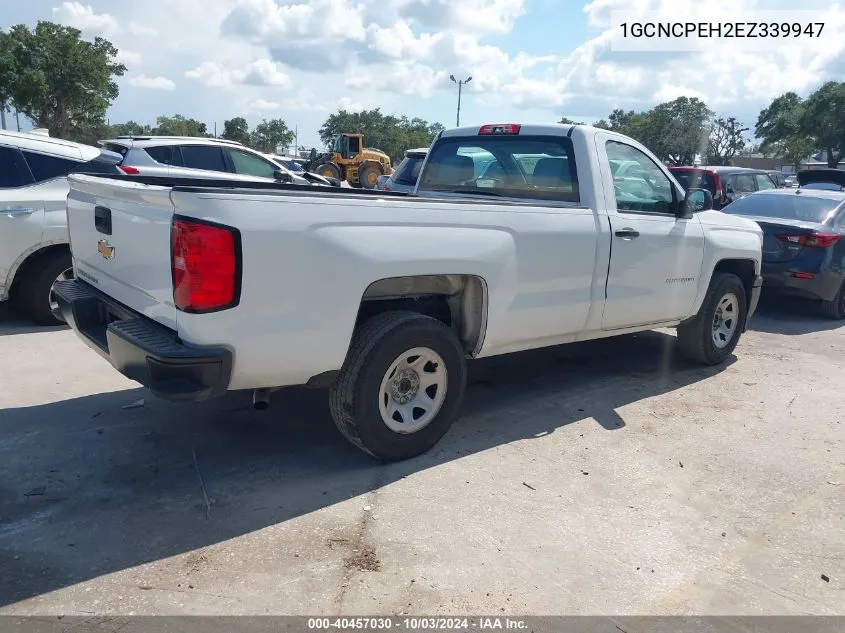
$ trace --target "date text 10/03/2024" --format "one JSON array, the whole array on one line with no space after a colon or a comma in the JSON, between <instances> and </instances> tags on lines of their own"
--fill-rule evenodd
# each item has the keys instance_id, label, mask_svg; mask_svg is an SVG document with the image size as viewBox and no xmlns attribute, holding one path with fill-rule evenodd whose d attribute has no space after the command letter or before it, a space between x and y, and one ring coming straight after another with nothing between
<instances>
[{"instance_id":1,"label":"date text 10/03/2024","mask_svg":"<svg viewBox=\"0 0 845 633\"><path fill-rule=\"evenodd\" d=\"M507 617L482 617L470 618L452 617L448 618L436 617L412 617L392 618L388 617L354 618L308 618L308 629L313 630L389 630L393 629L408 631L442 630L461 631L484 630L522 630L527 629L527 623L522 619Z\"/></svg>"}]
</instances>

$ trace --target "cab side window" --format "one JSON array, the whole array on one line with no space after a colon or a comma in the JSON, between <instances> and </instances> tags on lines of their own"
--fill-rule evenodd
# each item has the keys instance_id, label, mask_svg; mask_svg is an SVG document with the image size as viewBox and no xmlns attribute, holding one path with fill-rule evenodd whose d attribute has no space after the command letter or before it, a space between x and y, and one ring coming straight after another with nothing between
<instances>
[{"instance_id":1,"label":"cab side window","mask_svg":"<svg viewBox=\"0 0 845 633\"><path fill-rule=\"evenodd\" d=\"M674 189L670 180L651 158L635 147L616 141L607 141L606 150L610 164L627 165L623 175L614 176L614 186L617 210L621 212L657 213L674 214L676 202ZM624 171L619 169L616 173L621 175Z\"/></svg>"}]
</instances>

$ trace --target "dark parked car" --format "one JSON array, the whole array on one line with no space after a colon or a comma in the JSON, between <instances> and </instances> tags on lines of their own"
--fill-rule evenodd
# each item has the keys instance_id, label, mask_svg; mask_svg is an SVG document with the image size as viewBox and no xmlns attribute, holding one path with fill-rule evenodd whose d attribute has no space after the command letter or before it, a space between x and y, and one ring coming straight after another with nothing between
<instances>
[{"instance_id":1,"label":"dark parked car","mask_svg":"<svg viewBox=\"0 0 845 633\"><path fill-rule=\"evenodd\" d=\"M714 209L720 209L734 201L757 191L776 189L777 185L767 171L747 168L724 166L701 166L699 167L669 167L671 172L684 189L706 189L713 195Z\"/></svg>"},{"instance_id":2,"label":"dark parked car","mask_svg":"<svg viewBox=\"0 0 845 633\"><path fill-rule=\"evenodd\" d=\"M818 189L834 191L845 191L845 170L829 168L825 169L812 169L800 171L797 175L798 185L805 189Z\"/></svg>"},{"instance_id":3,"label":"dark parked car","mask_svg":"<svg viewBox=\"0 0 845 633\"><path fill-rule=\"evenodd\" d=\"M800 188L796 189L778 189L749 195L728 205L722 212L744 216L758 222L764 232L762 270L765 292L773 291L798 297L820 300L824 315L836 319L845 319L845 192ZM845 185L845 171L843 177L841 184Z\"/></svg>"}]
</instances>

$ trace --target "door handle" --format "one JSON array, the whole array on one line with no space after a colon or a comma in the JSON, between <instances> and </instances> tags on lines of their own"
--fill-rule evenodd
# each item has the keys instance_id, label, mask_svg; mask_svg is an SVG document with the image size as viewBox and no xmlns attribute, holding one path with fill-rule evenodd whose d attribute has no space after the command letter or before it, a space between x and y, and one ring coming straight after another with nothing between
<instances>
[{"instance_id":1,"label":"door handle","mask_svg":"<svg viewBox=\"0 0 845 633\"><path fill-rule=\"evenodd\" d=\"M7 208L0 210L0 212L10 218L20 217L24 217L30 215L37 210L33 208L27 208L19 207L17 208Z\"/></svg>"},{"instance_id":2,"label":"door handle","mask_svg":"<svg viewBox=\"0 0 845 633\"><path fill-rule=\"evenodd\" d=\"M630 239L638 237L641 234L637 230L630 228L625 228L615 232L615 235L624 239Z\"/></svg>"}]
</instances>

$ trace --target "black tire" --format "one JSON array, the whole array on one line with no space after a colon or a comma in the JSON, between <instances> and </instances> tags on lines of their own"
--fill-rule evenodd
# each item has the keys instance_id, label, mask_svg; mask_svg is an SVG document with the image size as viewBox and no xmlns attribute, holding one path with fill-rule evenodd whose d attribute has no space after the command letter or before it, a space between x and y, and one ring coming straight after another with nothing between
<instances>
[{"instance_id":1,"label":"black tire","mask_svg":"<svg viewBox=\"0 0 845 633\"><path fill-rule=\"evenodd\" d=\"M449 429L459 413L466 386L466 357L459 340L451 329L436 319L415 312L393 311L379 314L367 320L356 330L344 364L336 381L330 388L330 409L336 425L340 431L354 446L385 462L404 460L420 455L435 445ZM418 431L404 434L391 430L383 420L379 408L379 400L382 381L394 361L404 353L418 347L425 347L437 353L444 361L447 374L447 383L445 399L431 421Z\"/></svg>"},{"instance_id":2,"label":"black tire","mask_svg":"<svg viewBox=\"0 0 845 633\"><path fill-rule=\"evenodd\" d=\"M361 187L367 189L373 189L377 182L378 178L382 173L381 169L377 166L373 164L362 166L358 173L359 178L358 179Z\"/></svg>"},{"instance_id":3,"label":"black tire","mask_svg":"<svg viewBox=\"0 0 845 633\"><path fill-rule=\"evenodd\" d=\"M20 307L25 315L38 325L51 326L63 325L65 321L59 316L53 313L50 303L51 288L58 277L64 272L72 269L72 259L70 253L65 251L54 251L34 260L24 271L17 290L17 299Z\"/></svg>"},{"instance_id":4,"label":"black tire","mask_svg":"<svg viewBox=\"0 0 845 633\"><path fill-rule=\"evenodd\" d=\"M699 311L693 319L677 328L679 350L683 356L693 361L707 365L717 365L723 363L733 352L741 336L745 323L747 311L746 290L740 278L733 274L717 272L713 275L706 295ZM728 294L733 294L737 300L738 308L733 318L736 322L730 338L723 347L718 347L714 340L714 323L719 305Z\"/></svg>"},{"instance_id":5,"label":"black tire","mask_svg":"<svg viewBox=\"0 0 845 633\"><path fill-rule=\"evenodd\" d=\"M836 320L841 320L845 319L845 283L843 283L834 299L830 301L823 301L821 304L821 311L822 315L828 318Z\"/></svg>"},{"instance_id":6,"label":"black tire","mask_svg":"<svg viewBox=\"0 0 845 633\"><path fill-rule=\"evenodd\" d=\"M341 176L340 170L334 163L327 162L317 166L313 172L317 174L327 178L332 178L340 180Z\"/></svg>"}]
</instances>

